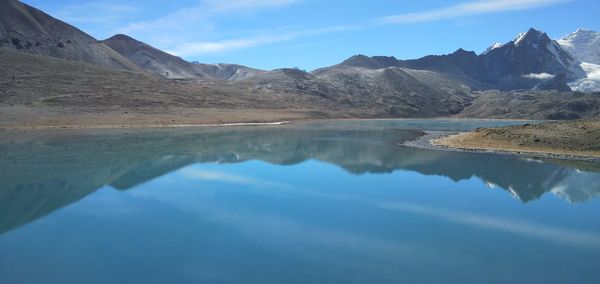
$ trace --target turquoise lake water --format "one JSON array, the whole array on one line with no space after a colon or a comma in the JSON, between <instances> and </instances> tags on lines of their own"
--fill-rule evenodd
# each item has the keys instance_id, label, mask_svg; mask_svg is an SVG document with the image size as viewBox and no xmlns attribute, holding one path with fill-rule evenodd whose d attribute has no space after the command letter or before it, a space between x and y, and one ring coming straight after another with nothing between
<instances>
[{"instance_id":1,"label":"turquoise lake water","mask_svg":"<svg viewBox=\"0 0 600 284\"><path fill-rule=\"evenodd\" d=\"M421 135L420 130L462 130L519 123L510 121L380 120L367 121L349 120L262 127L134 130L66 130L7 132L0 139L0 283L600 283L600 165L592 163L540 160L514 156L423 150L398 145Z\"/></svg>"}]
</instances>

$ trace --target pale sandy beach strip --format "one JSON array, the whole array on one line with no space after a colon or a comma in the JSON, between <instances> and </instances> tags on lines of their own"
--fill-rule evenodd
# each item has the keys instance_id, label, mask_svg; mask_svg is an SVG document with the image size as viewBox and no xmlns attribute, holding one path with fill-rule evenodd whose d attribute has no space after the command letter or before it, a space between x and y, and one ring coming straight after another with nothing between
<instances>
[{"instance_id":1,"label":"pale sandy beach strip","mask_svg":"<svg viewBox=\"0 0 600 284\"><path fill-rule=\"evenodd\" d=\"M426 130L424 135L415 140L402 143L401 146L423 149L461 152L476 153L482 153L506 155L523 156L533 158L540 158L564 160L576 160L583 161L600 162L600 157L583 153L579 154L560 152L562 151L533 151L526 149L497 148L485 147L465 147L458 145L455 143L447 143L446 140L463 136L470 132L427 131Z\"/></svg>"},{"instance_id":2,"label":"pale sandy beach strip","mask_svg":"<svg viewBox=\"0 0 600 284\"><path fill-rule=\"evenodd\" d=\"M62 126L58 125L52 126L36 126L14 127L8 127L0 128L0 130L38 130L61 129L114 129L147 128L183 128L206 127L232 127L255 126L273 126L289 124L292 121L280 121L276 122L247 122L233 123L211 124L154 124L118 125L66 125Z\"/></svg>"}]
</instances>

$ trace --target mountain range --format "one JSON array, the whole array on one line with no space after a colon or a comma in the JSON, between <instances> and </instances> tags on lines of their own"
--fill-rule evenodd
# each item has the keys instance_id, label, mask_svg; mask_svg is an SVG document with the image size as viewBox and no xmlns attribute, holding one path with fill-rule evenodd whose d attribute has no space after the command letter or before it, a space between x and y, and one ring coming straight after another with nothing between
<instances>
[{"instance_id":1,"label":"mountain range","mask_svg":"<svg viewBox=\"0 0 600 284\"><path fill-rule=\"evenodd\" d=\"M101 41L105 44L141 68L147 71L164 77L170 79L202 79L225 80L241 80L266 72L264 71L234 64L210 64L192 63L172 55L125 35L119 34L108 39Z\"/></svg>"},{"instance_id":2,"label":"mountain range","mask_svg":"<svg viewBox=\"0 0 600 284\"><path fill-rule=\"evenodd\" d=\"M597 37L590 36L590 34L599 34L591 31L579 30L559 42L550 39L547 34L534 29L520 34L514 40L504 44L495 44L479 55L474 52L458 49L455 53L440 56L428 56L414 60L399 60L394 57L356 55L335 66L325 67L309 73L317 78L331 79L329 75L347 69L354 73L367 70L398 68L432 71L445 78L451 78L458 83L478 90L489 90L489 89L507 90L523 90L524 89L569 91L568 83L590 78L585 64L595 63L592 53L594 45L600 47ZM233 64L211 64L190 63L125 35L117 35L102 42L147 71L167 78L241 80L263 75L269 77L269 72ZM589 92L594 90L578 88L579 91ZM369 78L369 71L361 72ZM580 35L585 32L589 33L585 36ZM567 38L576 38L567 42Z\"/></svg>"},{"instance_id":3,"label":"mountain range","mask_svg":"<svg viewBox=\"0 0 600 284\"><path fill-rule=\"evenodd\" d=\"M451 54L438 56L433 55L414 60L399 60L393 57L385 57L381 56L369 57L362 55L353 56L340 64L334 66L315 70L316 75L325 73L332 69L342 69L350 67L357 67L369 69L377 69L393 67L409 68L419 70L429 70L452 76L457 80L468 85L473 88L483 90L489 89L508 90L531 89L548 89L542 87L546 83L562 78L565 84L551 84L555 87L549 89L565 90L567 81L574 81L587 77L579 59L570 54L556 41L550 39L547 34L535 29L531 29L506 44L495 44L479 55L474 52L460 49Z\"/></svg>"},{"instance_id":4,"label":"mountain range","mask_svg":"<svg viewBox=\"0 0 600 284\"><path fill-rule=\"evenodd\" d=\"M75 100L80 107L94 108L98 106L98 97L113 108L124 108L123 112L136 111L152 112L152 106L229 109L234 108L257 109L290 109L314 111L334 117L342 115L372 117L427 117L461 115L467 109L486 117L502 117L527 116L533 118L563 117L568 118L595 116L593 109L599 99L593 95L585 95L585 106L569 110L537 104L517 114L514 109L507 110L502 106L485 106L486 111L472 108L496 101L506 95L515 97L515 93L534 94L540 97L553 93L562 100L572 91L591 93L600 91L600 33L586 30L579 30L557 41L550 38L546 33L532 28L506 43L493 45L481 54L461 49L446 55L432 55L410 60L399 60L394 57L355 55L337 65L322 68L309 72L291 68L266 71L234 64L206 64L190 62L123 34L100 41L78 29L26 4L13 0L2 0L0 4L0 50L1 63L5 78L0 93L0 108L18 106L71 107ZM146 94L137 101L124 94L132 92ZM75 65L89 72L70 73ZM529 103L524 96L517 95L525 106ZM73 80L64 80L71 75ZM54 93L48 94L48 87Z\"/></svg>"},{"instance_id":5,"label":"mountain range","mask_svg":"<svg viewBox=\"0 0 600 284\"><path fill-rule=\"evenodd\" d=\"M0 4L0 47L13 49L33 54L86 62L98 66L120 68L133 71L139 71L143 70L117 52L91 36L70 25L58 20L39 10L28 5L12 0L2 0Z\"/></svg>"}]
</instances>

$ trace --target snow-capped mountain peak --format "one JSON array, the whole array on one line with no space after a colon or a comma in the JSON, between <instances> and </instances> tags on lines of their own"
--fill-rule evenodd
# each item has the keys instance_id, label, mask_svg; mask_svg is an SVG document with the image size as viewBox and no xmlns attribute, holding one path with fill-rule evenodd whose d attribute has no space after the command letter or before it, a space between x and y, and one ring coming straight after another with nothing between
<instances>
[{"instance_id":1,"label":"snow-capped mountain peak","mask_svg":"<svg viewBox=\"0 0 600 284\"><path fill-rule=\"evenodd\" d=\"M524 38L526 34L524 31L523 33L519 33L517 37L512 41L516 44L521 43Z\"/></svg>"},{"instance_id":2,"label":"snow-capped mountain peak","mask_svg":"<svg viewBox=\"0 0 600 284\"><path fill-rule=\"evenodd\" d=\"M544 83L544 88L550 86L554 89L560 85L560 89L567 89L566 83L574 81L585 77L585 73L575 58L544 32L531 28L527 32L519 34L515 39L504 44L494 44L480 55L479 59L487 69L486 72L487 80L500 83L501 88L534 88L544 81L550 81Z\"/></svg>"},{"instance_id":3,"label":"snow-capped mountain peak","mask_svg":"<svg viewBox=\"0 0 600 284\"><path fill-rule=\"evenodd\" d=\"M500 48L505 45L504 44L499 42L497 42L493 44L486 49L482 54L486 54L493 50L498 49L496 48Z\"/></svg>"},{"instance_id":4,"label":"snow-capped mountain peak","mask_svg":"<svg viewBox=\"0 0 600 284\"><path fill-rule=\"evenodd\" d=\"M575 57L579 60L583 62L591 63L596 64L600 64L600 33L591 30L583 29L578 29L578 30L564 37L558 41L562 48L568 51Z\"/></svg>"},{"instance_id":5,"label":"snow-capped mountain peak","mask_svg":"<svg viewBox=\"0 0 600 284\"><path fill-rule=\"evenodd\" d=\"M562 38L558 42L562 48L570 53L578 60L581 67L586 73L585 77L568 84L573 90L578 91L587 92L600 91L600 33L586 29L578 29L578 30Z\"/></svg>"},{"instance_id":6,"label":"snow-capped mountain peak","mask_svg":"<svg viewBox=\"0 0 600 284\"><path fill-rule=\"evenodd\" d=\"M520 33L512 42L516 45L514 46L519 46L523 44L532 43L534 43L546 40L550 40L547 35L543 32L535 29L534 28L530 28L527 32L523 33Z\"/></svg>"}]
</instances>

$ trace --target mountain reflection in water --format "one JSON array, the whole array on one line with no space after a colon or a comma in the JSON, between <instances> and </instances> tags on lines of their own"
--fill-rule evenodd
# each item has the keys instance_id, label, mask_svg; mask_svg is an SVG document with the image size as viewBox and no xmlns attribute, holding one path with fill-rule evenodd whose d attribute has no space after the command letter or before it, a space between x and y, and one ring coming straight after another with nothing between
<instances>
[{"instance_id":1,"label":"mountain reflection in water","mask_svg":"<svg viewBox=\"0 0 600 284\"><path fill-rule=\"evenodd\" d=\"M0 192L0 234L37 219L57 209L79 200L107 184L123 191L190 165L200 163L236 163L253 160L258 160L277 165L295 165L312 159L336 165L353 174L359 175L367 173L380 174L398 171L413 171L425 175L439 175L458 181L477 177L491 187L501 188L523 202L533 202L549 191L572 203L585 202L600 195L600 174L593 171L595 165L582 163L576 165L585 171L569 166L512 156L423 150L403 147L397 144L418 137L422 133L415 129L398 129L386 126L370 127L323 127L312 125L301 124L295 125L261 128L223 128L143 130L79 130L18 132L0 139L0 178L2 185Z\"/></svg>"}]
</instances>

